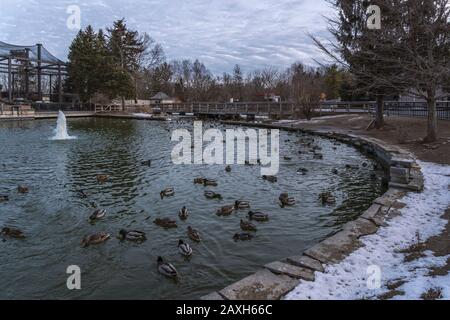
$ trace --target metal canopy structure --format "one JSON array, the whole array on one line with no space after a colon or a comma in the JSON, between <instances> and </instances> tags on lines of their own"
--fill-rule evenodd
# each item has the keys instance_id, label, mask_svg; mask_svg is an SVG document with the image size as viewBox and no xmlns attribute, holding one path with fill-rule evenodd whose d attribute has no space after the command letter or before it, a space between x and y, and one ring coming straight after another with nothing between
<instances>
[{"instance_id":1,"label":"metal canopy structure","mask_svg":"<svg viewBox=\"0 0 450 320\"><path fill-rule=\"evenodd\" d=\"M51 54L42 44L38 44L30 46L14 45L0 41L0 74L6 74L7 78L5 82L7 83L7 101L12 104L13 99L17 97L34 100L42 100L44 95L43 80L48 80L45 85L46 91L50 97L56 93L58 102L62 102L62 88L63 78L67 76L67 66L68 65ZM54 84L56 88L52 88Z\"/></svg>"}]
</instances>

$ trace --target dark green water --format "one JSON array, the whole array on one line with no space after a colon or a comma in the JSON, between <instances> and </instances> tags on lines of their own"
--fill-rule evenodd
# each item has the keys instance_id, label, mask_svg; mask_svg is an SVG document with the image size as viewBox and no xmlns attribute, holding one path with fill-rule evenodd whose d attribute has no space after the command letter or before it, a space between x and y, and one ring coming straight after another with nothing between
<instances>
[{"instance_id":1,"label":"dark green water","mask_svg":"<svg viewBox=\"0 0 450 320\"><path fill-rule=\"evenodd\" d=\"M340 229L343 223L357 217L381 191L381 181L370 177L373 162L351 147L340 145L333 151L333 142L315 137L315 143L323 148L324 160L314 160L306 147L297 142L302 135L282 132L280 140L281 157L288 154L294 160L281 162L277 183L262 181L259 166L232 166L232 173L225 173L224 166L192 165L173 165L169 154L174 144L170 140L170 130L180 127L192 128L192 122L160 122L91 118L93 119L68 119L69 134L79 137L75 140L50 141L56 121L0 122L0 194L8 194L11 200L0 204L0 227L6 225L21 228L28 235L25 240L5 239L0 245L0 298L65 299L77 298L92 299L194 299L225 286L255 271L266 263L298 253ZM232 235L240 230L239 221L246 216L247 210L242 210L227 217L217 217L215 212L219 206L233 203L237 199L250 200L253 209L259 209L270 214L270 222L257 223L258 230L254 239L248 242L233 242ZM177 251L178 238L187 240L186 229L189 224L201 232L204 241L191 244L195 253L190 261L185 261ZM193 184L193 178L203 176L218 180L219 186L211 189L224 195L223 201L207 200L203 195L205 187ZM156 273L156 257L162 255L176 266L181 275L176 283ZM115 237L121 228L139 229L147 233L148 240L141 244L118 241ZM81 248L80 241L85 234L106 230L114 236L102 245ZM66 286L66 267L77 264L82 270L81 290L69 291ZM151 222L157 217L170 217L178 221L178 229L163 230ZM91 202L107 210L107 217L93 225L87 221L92 211ZM338 200L335 206L322 206L317 199L319 192L332 191ZM296 206L281 209L277 200L280 192L287 192L297 200ZM161 200L158 191L170 186L175 187L176 196ZM192 212L186 223L178 219L178 211L185 204ZM99 184L96 179L98 173L110 174L108 183ZM31 189L28 194L17 194L18 184L26 184ZM77 189L84 189L90 196L86 199L79 199ZM295 173L300 166L310 170L304 177ZM152 159L152 167L142 166L140 161ZM356 169L345 169L345 164L357 165ZM331 173L332 168L338 168L338 175Z\"/></svg>"}]
</instances>

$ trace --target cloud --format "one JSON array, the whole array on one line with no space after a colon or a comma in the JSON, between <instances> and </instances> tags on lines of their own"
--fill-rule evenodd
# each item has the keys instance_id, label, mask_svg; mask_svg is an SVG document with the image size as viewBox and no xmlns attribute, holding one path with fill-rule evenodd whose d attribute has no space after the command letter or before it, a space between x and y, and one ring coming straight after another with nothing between
<instances>
[{"instance_id":1,"label":"cloud","mask_svg":"<svg viewBox=\"0 0 450 320\"><path fill-rule=\"evenodd\" d=\"M119 0L98 0L88 1L60 0L55 4L55 0L0 0L0 40L16 44L26 44L43 43L50 51L63 60L67 58L67 50L76 32L66 27L67 14L66 10L69 5L78 5L81 10L82 28L91 23L95 29L108 27L114 20L125 17L130 27L149 34L165 48L167 59L190 59L201 58L214 73L233 70L234 64L238 63L248 72L268 65L283 67L300 60L305 63L312 64L319 53L307 35L308 32L319 35L326 34L326 23L324 17L333 13L325 0L226 0L143 0L126 2Z\"/></svg>"}]
</instances>

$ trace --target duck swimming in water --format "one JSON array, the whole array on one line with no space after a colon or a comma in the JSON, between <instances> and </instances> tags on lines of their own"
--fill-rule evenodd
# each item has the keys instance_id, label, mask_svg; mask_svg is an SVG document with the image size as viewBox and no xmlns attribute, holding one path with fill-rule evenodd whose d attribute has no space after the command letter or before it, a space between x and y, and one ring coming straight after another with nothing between
<instances>
[{"instance_id":1,"label":"duck swimming in water","mask_svg":"<svg viewBox=\"0 0 450 320\"><path fill-rule=\"evenodd\" d=\"M331 205L336 203L336 199L335 198L331 193L332 192L324 192L319 195L319 199L322 203L324 205Z\"/></svg>"},{"instance_id":2,"label":"duck swimming in water","mask_svg":"<svg viewBox=\"0 0 450 320\"><path fill-rule=\"evenodd\" d=\"M201 238L199 232L191 227L192 226L188 226L187 233L189 238L194 241L199 242L201 241Z\"/></svg>"},{"instance_id":3,"label":"duck swimming in water","mask_svg":"<svg viewBox=\"0 0 450 320\"><path fill-rule=\"evenodd\" d=\"M0 235L18 239L22 239L26 237L25 236L24 233L20 230L15 228L5 227L3 227L0 233Z\"/></svg>"},{"instance_id":4,"label":"duck swimming in water","mask_svg":"<svg viewBox=\"0 0 450 320\"><path fill-rule=\"evenodd\" d=\"M269 220L269 218L268 214L261 212L257 212L249 211L248 214L248 216L250 220L260 221L262 221L260 222Z\"/></svg>"},{"instance_id":5,"label":"duck swimming in water","mask_svg":"<svg viewBox=\"0 0 450 320\"><path fill-rule=\"evenodd\" d=\"M90 245L94 245L99 244L104 242L110 238L110 234L106 232L99 232L94 234L88 235L83 238L81 243L82 247L86 247Z\"/></svg>"},{"instance_id":6,"label":"duck swimming in water","mask_svg":"<svg viewBox=\"0 0 450 320\"><path fill-rule=\"evenodd\" d=\"M257 231L257 229L255 225L254 225L250 222L249 221L245 221L241 219L240 222L240 226L243 231Z\"/></svg>"},{"instance_id":7,"label":"duck swimming in water","mask_svg":"<svg viewBox=\"0 0 450 320\"><path fill-rule=\"evenodd\" d=\"M287 193L283 193L279 196L279 200L281 204L281 207L287 206L291 206L295 205L296 202L294 198L290 197L289 196Z\"/></svg>"},{"instance_id":8,"label":"duck swimming in water","mask_svg":"<svg viewBox=\"0 0 450 320\"><path fill-rule=\"evenodd\" d=\"M97 181L101 183L102 183L106 182L109 178L109 175L105 174L98 174L96 177Z\"/></svg>"},{"instance_id":9,"label":"duck swimming in water","mask_svg":"<svg viewBox=\"0 0 450 320\"><path fill-rule=\"evenodd\" d=\"M234 205L227 205L229 206L224 206L218 209L216 213L219 216L227 216L231 214L234 211L235 207Z\"/></svg>"},{"instance_id":10,"label":"duck swimming in water","mask_svg":"<svg viewBox=\"0 0 450 320\"><path fill-rule=\"evenodd\" d=\"M206 198L211 199L220 199L218 200L222 199L222 196L219 194L212 191L205 191L204 194Z\"/></svg>"},{"instance_id":11,"label":"duck swimming in water","mask_svg":"<svg viewBox=\"0 0 450 320\"><path fill-rule=\"evenodd\" d=\"M142 242L146 240L146 235L144 232L135 230L130 230L128 231L123 229L119 231L119 233L118 238L123 241L125 240L135 242Z\"/></svg>"},{"instance_id":12,"label":"duck swimming in water","mask_svg":"<svg viewBox=\"0 0 450 320\"><path fill-rule=\"evenodd\" d=\"M141 164L141 165L145 166L149 166L150 168L151 164L151 160L144 160L146 161L142 161Z\"/></svg>"},{"instance_id":13,"label":"duck swimming in water","mask_svg":"<svg viewBox=\"0 0 450 320\"><path fill-rule=\"evenodd\" d=\"M7 195L0 195L0 202L4 202L9 201L9 196Z\"/></svg>"},{"instance_id":14,"label":"duck swimming in water","mask_svg":"<svg viewBox=\"0 0 450 320\"><path fill-rule=\"evenodd\" d=\"M80 189L82 190L79 190L77 191L79 198L83 199L88 197L88 194L85 193L84 190Z\"/></svg>"},{"instance_id":15,"label":"duck swimming in water","mask_svg":"<svg viewBox=\"0 0 450 320\"><path fill-rule=\"evenodd\" d=\"M203 184L205 186L217 186L218 184L216 180L204 179Z\"/></svg>"},{"instance_id":16,"label":"duck swimming in water","mask_svg":"<svg viewBox=\"0 0 450 320\"><path fill-rule=\"evenodd\" d=\"M25 186L21 185L18 186L18 192L20 193L24 193L22 194L27 193L29 192L29 188Z\"/></svg>"},{"instance_id":17,"label":"duck swimming in water","mask_svg":"<svg viewBox=\"0 0 450 320\"><path fill-rule=\"evenodd\" d=\"M189 244L184 242L183 240L179 240L178 247L180 254L186 257L190 257L192 255L193 251Z\"/></svg>"},{"instance_id":18,"label":"duck swimming in water","mask_svg":"<svg viewBox=\"0 0 450 320\"><path fill-rule=\"evenodd\" d=\"M164 262L163 258L159 256L157 259L157 265L158 271L163 275L172 278L176 277L178 274L177 270L175 268L171 263L165 262Z\"/></svg>"},{"instance_id":19,"label":"duck swimming in water","mask_svg":"<svg viewBox=\"0 0 450 320\"><path fill-rule=\"evenodd\" d=\"M106 215L106 209L97 209L89 218L91 222L93 222L102 218Z\"/></svg>"},{"instance_id":20,"label":"duck swimming in water","mask_svg":"<svg viewBox=\"0 0 450 320\"><path fill-rule=\"evenodd\" d=\"M275 176L271 176L263 175L262 178L264 180L266 180L273 183L277 182L277 177Z\"/></svg>"},{"instance_id":21,"label":"duck swimming in water","mask_svg":"<svg viewBox=\"0 0 450 320\"><path fill-rule=\"evenodd\" d=\"M227 172L231 172L231 167L232 166L228 165L225 167L225 171Z\"/></svg>"},{"instance_id":22,"label":"duck swimming in water","mask_svg":"<svg viewBox=\"0 0 450 320\"><path fill-rule=\"evenodd\" d=\"M158 218L154 220L153 223L157 225L167 229L172 228L176 228L177 226L176 221L172 220L168 218L162 218L164 219Z\"/></svg>"},{"instance_id":23,"label":"duck swimming in water","mask_svg":"<svg viewBox=\"0 0 450 320\"><path fill-rule=\"evenodd\" d=\"M168 187L170 188L167 188L161 191L160 194L161 199L163 199L165 197L173 196L175 194L174 189L173 187Z\"/></svg>"},{"instance_id":24,"label":"duck swimming in water","mask_svg":"<svg viewBox=\"0 0 450 320\"><path fill-rule=\"evenodd\" d=\"M235 209L243 209L250 208L250 204L249 201L240 200L236 200L234 205Z\"/></svg>"},{"instance_id":25,"label":"duck swimming in water","mask_svg":"<svg viewBox=\"0 0 450 320\"><path fill-rule=\"evenodd\" d=\"M204 180L206 180L205 178L199 177L200 178L195 178L194 180L194 184L204 184Z\"/></svg>"},{"instance_id":26,"label":"duck swimming in water","mask_svg":"<svg viewBox=\"0 0 450 320\"><path fill-rule=\"evenodd\" d=\"M183 208L179 210L179 215L180 219L185 220L187 219L189 215L189 211L188 210L184 205Z\"/></svg>"},{"instance_id":27,"label":"duck swimming in water","mask_svg":"<svg viewBox=\"0 0 450 320\"><path fill-rule=\"evenodd\" d=\"M253 235L248 233L235 233L233 237L234 241L248 241L252 239L253 237Z\"/></svg>"}]
</instances>

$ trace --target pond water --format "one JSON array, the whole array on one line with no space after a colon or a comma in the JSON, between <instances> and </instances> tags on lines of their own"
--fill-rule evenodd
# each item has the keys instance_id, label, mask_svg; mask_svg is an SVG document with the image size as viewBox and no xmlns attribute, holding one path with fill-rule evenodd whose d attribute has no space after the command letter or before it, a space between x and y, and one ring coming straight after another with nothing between
<instances>
[{"instance_id":1,"label":"pond water","mask_svg":"<svg viewBox=\"0 0 450 320\"><path fill-rule=\"evenodd\" d=\"M56 122L52 120L0 122L0 194L9 194L9 201L0 203L0 227L11 226L22 229L27 237L22 240L5 238L0 244L0 298L65 299L77 298L94 299L194 299L224 287L255 271L266 263L300 253L341 228L343 223L356 218L382 191L381 178L372 176L374 161L364 156L352 147L314 136L314 144L322 147L323 159L314 159L309 147L299 141L307 136L297 133L280 132L281 163L277 183L262 180L259 166L232 165L232 172L225 172L223 165L173 165L170 155L175 143L170 140L170 130L181 127L192 129L192 121L186 120L163 122L96 118L81 119L68 119L69 135L77 136L76 140L50 141ZM256 223L258 230L252 240L235 242L232 237L236 232L240 232L239 221L246 218L247 210L240 210L227 217L218 217L215 213L220 206L231 204L238 199L249 200L253 209L270 213L269 222ZM180 274L176 282L158 274L155 261L160 255L174 264ZM116 236L121 228L143 230L148 240L140 244L119 241ZM66 267L77 264L82 270L81 290L68 290L66 286ZM107 230L113 237L103 244L81 248L80 241L86 234ZM177 245L179 239L188 240L195 253L189 261L179 255ZM177 221L178 228L166 230L154 225L153 220L158 217L169 217ZM281 192L287 192L298 201L296 206L281 208L277 201ZM318 200L318 194L330 190L336 197L336 205L324 207ZM194 186L193 179L201 176L218 180L218 187ZM94 205L107 210L106 217L92 225L88 219L94 210ZM203 240L195 244L187 238L186 231L188 224L201 232ZM223 200L207 200L203 194L206 189L222 193ZM159 191L171 186L175 188L175 196L161 200ZM178 211L183 205L191 211L186 222L178 219ZM109 181L99 184L96 178L96 174L109 174ZM29 194L17 193L17 185L29 186ZM89 196L83 200L77 195L82 188ZM296 174L300 167L309 169L306 175ZM152 162L150 167L141 164L150 158ZM212 123L216 128L225 129L223 125ZM293 160L285 160L282 156L290 156ZM332 174L333 167L339 171Z\"/></svg>"}]
</instances>

